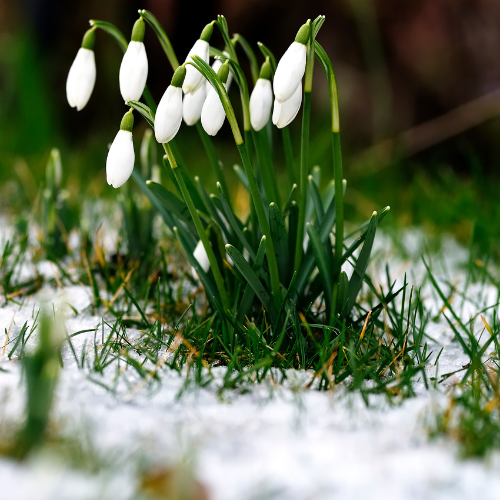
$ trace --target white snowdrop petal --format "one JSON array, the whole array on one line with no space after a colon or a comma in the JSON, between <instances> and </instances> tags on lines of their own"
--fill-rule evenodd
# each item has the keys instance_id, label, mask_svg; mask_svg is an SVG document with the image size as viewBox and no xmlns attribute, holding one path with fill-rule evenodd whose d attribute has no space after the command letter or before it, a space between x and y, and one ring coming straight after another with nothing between
<instances>
[{"instance_id":1,"label":"white snowdrop petal","mask_svg":"<svg viewBox=\"0 0 500 500\"><path fill-rule=\"evenodd\" d=\"M288 100L293 94L298 84L300 83L305 72L307 49L305 45L298 42L293 42L278 63L273 82L274 94L277 101L281 103Z\"/></svg>"},{"instance_id":2,"label":"white snowdrop petal","mask_svg":"<svg viewBox=\"0 0 500 500\"><path fill-rule=\"evenodd\" d=\"M145 87L148 73L148 62L144 44L141 42L131 41L128 46L127 50L122 60L119 74L120 92L125 102L132 100L140 100Z\"/></svg>"},{"instance_id":3,"label":"white snowdrop petal","mask_svg":"<svg viewBox=\"0 0 500 500\"><path fill-rule=\"evenodd\" d=\"M182 88L183 92L192 94L196 92L205 80L204 76L192 65L186 65L186 76ZM196 55L208 63L209 57L209 43L203 40L197 40L190 51L185 62L192 61L192 56Z\"/></svg>"},{"instance_id":4,"label":"white snowdrop petal","mask_svg":"<svg viewBox=\"0 0 500 500\"><path fill-rule=\"evenodd\" d=\"M71 107L76 107L78 111L84 108L90 98L92 92L95 84L96 76L96 69L94 51L88 49L80 48L68 74L66 85L67 100Z\"/></svg>"},{"instance_id":5,"label":"white snowdrop petal","mask_svg":"<svg viewBox=\"0 0 500 500\"><path fill-rule=\"evenodd\" d=\"M107 158L106 166L107 182L115 188L119 187L127 181L131 175L133 170L135 159L135 154L133 146L132 133L124 130L119 130L109 150Z\"/></svg>"},{"instance_id":6,"label":"white snowdrop petal","mask_svg":"<svg viewBox=\"0 0 500 500\"><path fill-rule=\"evenodd\" d=\"M201 117L201 111L207 95L207 89L205 85L201 85L199 89L193 94L185 94L183 100L183 104L182 108L183 118L186 124L190 126L194 125Z\"/></svg>"},{"instance_id":7,"label":"white snowdrop petal","mask_svg":"<svg viewBox=\"0 0 500 500\"><path fill-rule=\"evenodd\" d=\"M160 143L166 143L173 139L179 130L182 120L182 90L181 88L170 85L165 92L158 106L155 118L155 125L154 127L156 140Z\"/></svg>"},{"instance_id":8,"label":"white snowdrop petal","mask_svg":"<svg viewBox=\"0 0 500 500\"><path fill-rule=\"evenodd\" d=\"M250 98L250 118L252 127L257 131L261 130L268 122L273 101L273 96L271 82L266 79L259 78L257 81Z\"/></svg>"},{"instance_id":9,"label":"white snowdrop petal","mask_svg":"<svg viewBox=\"0 0 500 500\"><path fill-rule=\"evenodd\" d=\"M211 88L204 103L201 114L201 122L204 129L210 136L215 136L222 126L226 117L224 109L218 94L215 89Z\"/></svg>"},{"instance_id":10,"label":"white snowdrop petal","mask_svg":"<svg viewBox=\"0 0 500 500\"><path fill-rule=\"evenodd\" d=\"M300 108L302 100L302 85L300 81L291 98L281 103L275 100L272 121L278 128L282 128L290 124L296 116Z\"/></svg>"},{"instance_id":11,"label":"white snowdrop petal","mask_svg":"<svg viewBox=\"0 0 500 500\"><path fill-rule=\"evenodd\" d=\"M209 259L204 246L201 240L197 243L193 255L200 265L205 272L208 272L210 265ZM192 267L192 274L194 279L198 279L198 275L194 267Z\"/></svg>"}]
</instances>

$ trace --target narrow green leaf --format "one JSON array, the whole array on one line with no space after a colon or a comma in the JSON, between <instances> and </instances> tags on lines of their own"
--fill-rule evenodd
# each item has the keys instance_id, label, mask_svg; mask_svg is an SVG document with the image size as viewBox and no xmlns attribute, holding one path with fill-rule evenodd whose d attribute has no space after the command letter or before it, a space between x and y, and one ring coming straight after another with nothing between
<instances>
[{"instance_id":1,"label":"narrow green leaf","mask_svg":"<svg viewBox=\"0 0 500 500\"><path fill-rule=\"evenodd\" d=\"M191 250L187 241L176 226L173 231L176 236L189 264L195 269L201 280L205 288L208 300L218 310L217 303L221 303L219 294L215 285L215 284L211 278L203 269L193 254L194 249Z\"/></svg>"},{"instance_id":2,"label":"narrow green leaf","mask_svg":"<svg viewBox=\"0 0 500 500\"><path fill-rule=\"evenodd\" d=\"M221 187L220 183L217 183L217 187L219 194L220 200L225 217L231 228L240 242L243 247L247 250L252 260L255 260L255 252L247 239L244 235L234 215Z\"/></svg>"},{"instance_id":3,"label":"narrow green leaf","mask_svg":"<svg viewBox=\"0 0 500 500\"><path fill-rule=\"evenodd\" d=\"M272 70L273 74L275 73L277 65L275 56L274 55L271 50L266 47L263 43L259 42L258 41L258 46L265 58L269 57Z\"/></svg>"},{"instance_id":4,"label":"narrow green leaf","mask_svg":"<svg viewBox=\"0 0 500 500\"><path fill-rule=\"evenodd\" d=\"M144 19L153 29L174 71L178 68L179 64L175 52L167 35L160 23L152 13L146 10L142 10L140 13Z\"/></svg>"},{"instance_id":5,"label":"narrow green leaf","mask_svg":"<svg viewBox=\"0 0 500 500\"><path fill-rule=\"evenodd\" d=\"M349 286L349 298L345 314L349 316L355 303L363 282L365 273L367 268L376 232L378 221L377 213L374 212L367 230L365 240L351 278Z\"/></svg>"},{"instance_id":6,"label":"narrow green leaf","mask_svg":"<svg viewBox=\"0 0 500 500\"><path fill-rule=\"evenodd\" d=\"M316 228L309 222L306 227L310 240L314 256L323 285L325 294L325 300L327 308L327 317L331 316L329 312L332 302L332 290L333 292L332 276L329 259L325 249L325 247Z\"/></svg>"},{"instance_id":7,"label":"narrow green leaf","mask_svg":"<svg viewBox=\"0 0 500 500\"><path fill-rule=\"evenodd\" d=\"M248 193L249 191L249 185L247 176L243 169L237 165L234 165L233 168L234 171L239 178L245 188Z\"/></svg>"},{"instance_id":8,"label":"narrow green leaf","mask_svg":"<svg viewBox=\"0 0 500 500\"><path fill-rule=\"evenodd\" d=\"M238 316L238 320L241 322L246 315L251 306L255 292L248 282L247 282L239 307ZM266 239L264 235L260 242L259 246L254 263L252 268L256 276L259 278L261 271L265 255L266 245Z\"/></svg>"},{"instance_id":9,"label":"narrow green leaf","mask_svg":"<svg viewBox=\"0 0 500 500\"><path fill-rule=\"evenodd\" d=\"M179 219L185 222L195 236L198 234L192 220L189 210L186 204L162 185L149 180L146 183L147 187L153 192L156 197L170 213Z\"/></svg>"},{"instance_id":10,"label":"narrow green leaf","mask_svg":"<svg viewBox=\"0 0 500 500\"><path fill-rule=\"evenodd\" d=\"M101 29L106 32L114 38L124 53L127 50L128 44L127 40L121 31L115 26L111 23L103 21L97 20L90 20L90 25Z\"/></svg>"},{"instance_id":11,"label":"narrow green leaf","mask_svg":"<svg viewBox=\"0 0 500 500\"><path fill-rule=\"evenodd\" d=\"M347 306L348 300L349 286L349 282L346 272L342 271L339 277L339 285L337 301L337 306L336 310L341 318L345 317L344 316L344 312Z\"/></svg>"},{"instance_id":12,"label":"narrow green leaf","mask_svg":"<svg viewBox=\"0 0 500 500\"><path fill-rule=\"evenodd\" d=\"M288 278L290 263L289 257L288 240L285 226L285 222L279 208L274 202L269 205L269 215L270 229L273 241L281 282L285 283Z\"/></svg>"},{"instance_id":13,"label":"narrow green leaf","mask_svg":"<svg viewBox=\"0 0 500 500\"><path fill-rule=\"evenodd\" d=\"M253 289L255 293L271 317L273 322L276 318L276 311L272 301L268 293L261 282L258 278L255 273L239 251L234 247L230 245L226 245L226 252L242 275Z\"/></svg>"},{"instance_id":14,"label":"narrow green leaf","mask_svg":"<svg viewBox=\"0 0 500 500\"><path fill-rule=\"evenodd\" d=\"M154 114L148 106L138 101L128 101L127 104L134 109L140 113L146 120L150 126L154 129Z\"/></svg>"},{"instance_id":15,"label":"narrow green leaf","mask_svg":"<svg viewBox=\"0 0 500 500\"><path fill-rule=\"evenodd\" d=\"M241 45L250 63L250 67L252 76L253 83L255 84L259 76L259 72L260 72L258 63L254 52L247 40L243 36L239 34L234 34L233 40Z\"/></svg>"}]
</instances>

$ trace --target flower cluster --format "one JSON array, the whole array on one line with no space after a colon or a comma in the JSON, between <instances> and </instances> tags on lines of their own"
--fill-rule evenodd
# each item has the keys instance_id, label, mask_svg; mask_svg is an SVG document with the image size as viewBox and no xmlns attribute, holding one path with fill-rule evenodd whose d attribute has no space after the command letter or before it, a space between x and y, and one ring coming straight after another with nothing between
<instances>
[{"instance_id":1,"label":"flower cluster","mask_svg":"<svg viewBox=\"0 0 500 500\"><path fill-rule=\"evenodd\" d=\"M218 92L193 63L194 55L208 64L210 49L209 43L213 30L213 22L206 26L188 54L184 62L176 71L157 108L154 126L156 140L163 145L169 142L177 135L183 119L188 126L195 125L199 121L207 134L215 136L224 124L226 114ZM301 27L294 41L278 63L273 79L269 57L263 64L248 103L251 127L257 132L265 127L272 113L272 121L279 129L288 126L298 114L302 101L302 79L305 74L307 47L310 37L310 22ZM145 23L141 15L134 25L131 37L120 66L119 79L120 92L125 103L139 101L145 89L148 73L148 61L144 44ZM95 83L96 73L94 51L95 25L85 35L81 46L69 72L67 83L67 98L70 105L80 110L87 105ZM118 133L109 150L106 167L108 183L116 188L124 184L132 173L135 157L132 142L132 130L133 118L130 110L125 115ZM231 57L230 52L224 52L224 61L217 57L211 67L228 91L233 77L229 63ZM274 93L274 110L273 105L273 89Z\"/></svg>"}]
</instances>

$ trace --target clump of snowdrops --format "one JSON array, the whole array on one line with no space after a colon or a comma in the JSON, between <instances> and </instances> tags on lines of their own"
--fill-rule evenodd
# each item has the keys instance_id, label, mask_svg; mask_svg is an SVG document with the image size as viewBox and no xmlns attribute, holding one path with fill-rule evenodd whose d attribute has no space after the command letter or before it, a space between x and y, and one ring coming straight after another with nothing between
<instances>
[{"instance_id":1,"label":"clump of snowdrops","mask_svg":"<svg viewBox=\"0 0 500 500\"><path fill-rule=\"evenodd\" d=\"M96 78L94 51L95 35L98 29L111 35L124 51L119 76L119 89L128 110L124 115L118 132L109 150L106 166L107 183L118 189L132 176L149 198L175 236L202 284L215 316L222 322L227 349L233 351L254 329L283 348L303 342L288 330L299 322L305 327L306 347L317 340L331 345L346 326L361 321L365 328L373 327L377 314L370 315L357 302L364 279L377 227L389 208L376 213L357 231L358 237L347 247L344 238L344 192L347 184L343 178L337 86L332 62L316 38L326 18L321 16L302 25L278 64L273 54L262 42L257 45L263 57L261 66L251 45L239 33L231 37L225 17L220 16L202 28L184 62L180 64L165 31L151 12L140 10L129 43L115 26L102 21L91 21L67 80L68 103L80 111L89 101ZM331 113L333 172L311 167L309 160L309 132L314 60L319 62L327 78ZM164 149L164 164L173 181L174 189L168 189L163 183L145 179L134 167L135 159L133 140L134 113L145 119L153 129L156 140ZM237 216L212 139L223 126L227 118L243 166L234 168L251 201L249 213L243 219ZM218 182L210 195L201 179L192 176L174 140L183 124L196 127L200 137L199 147L206 151L207 162L214 171ZM146 85L149 64L143 39L147 26L156 34L172 68L173 76L157 106ZM272 147L278 143L284 148L288 183L286 200L276 180ZM295 158L288 126L297 116L302 107L302 126L299 157ZM241 56L249 58L251 73L249 80L238 62ZM219 49L210 44L216 28L220 33L223 44ZM232 102L240 94L242 116L237 118ZM354 269L350 280L342 268L349 260ZM228 93L233 80L238 90L231 98ZM332 178L320 193L320 179ZM270 140L276 133L273 124L281 133L281 140ZM216 59L210 67L210 55ZM322 332L318 338L315 327Z\"/></svg>"}]
</instances>

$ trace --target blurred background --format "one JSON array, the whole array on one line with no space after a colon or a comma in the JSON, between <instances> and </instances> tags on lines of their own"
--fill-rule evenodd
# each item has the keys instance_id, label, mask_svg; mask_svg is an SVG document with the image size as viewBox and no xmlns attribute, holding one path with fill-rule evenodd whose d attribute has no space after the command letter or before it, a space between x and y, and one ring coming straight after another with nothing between
<instances>
[{"instance_id":1,"label":"blurred background","mask_svg":"<svg viewBox=\"0 0 500 500\"><path fill-rule=\"evenodd\" d=\"M115 196L105 181L106 146L113 140L125 109L118 87L118 72L122 55L119 47L104 33L98 30L96 40L97 83L89 103L80 113L68 106L65 91L66 76L90 19L102 19L116 24L128 37L140 7L152 11L166 29L179 59L183 60L205 24L219 14L226 15L231 33L241 33L255 48L258 41L265 43L279 58L293 40L301 23L322 13L327 16L318 38L334 63L339 87L345 175L348 181L348 216L354 220L363 218L385 205L392 205L391 223L398 227L418 224L430 232L453 232L463 243L476 242L484 252L492 249L500 237L500 210L498 206L500 143L500 2L496 0L285 0L227 0L195 2L176 0L71 0L0 0L0 208L4 211L18 210L30 203L43 180L45 165L52 146L61 150L67 186L74 195ZM331 166L328 97L325 79L317 63L314 83L311 134L311 165ZM154 34L147 28L145 41L150 65L148 84L155 99L159 101L173 73ZM189 141L198 141L194 129L183 126L178 138L190 169L203 171L205 158ZM234 145L227 122L215 142L227 166L238 160ZM300 114L291 127L292 137L298 140L300 132ZM139 140L146 125L138 118L134 136ZM215 31L211 43L222 49L221 36Z\"/></svg>"}]
</instances>

